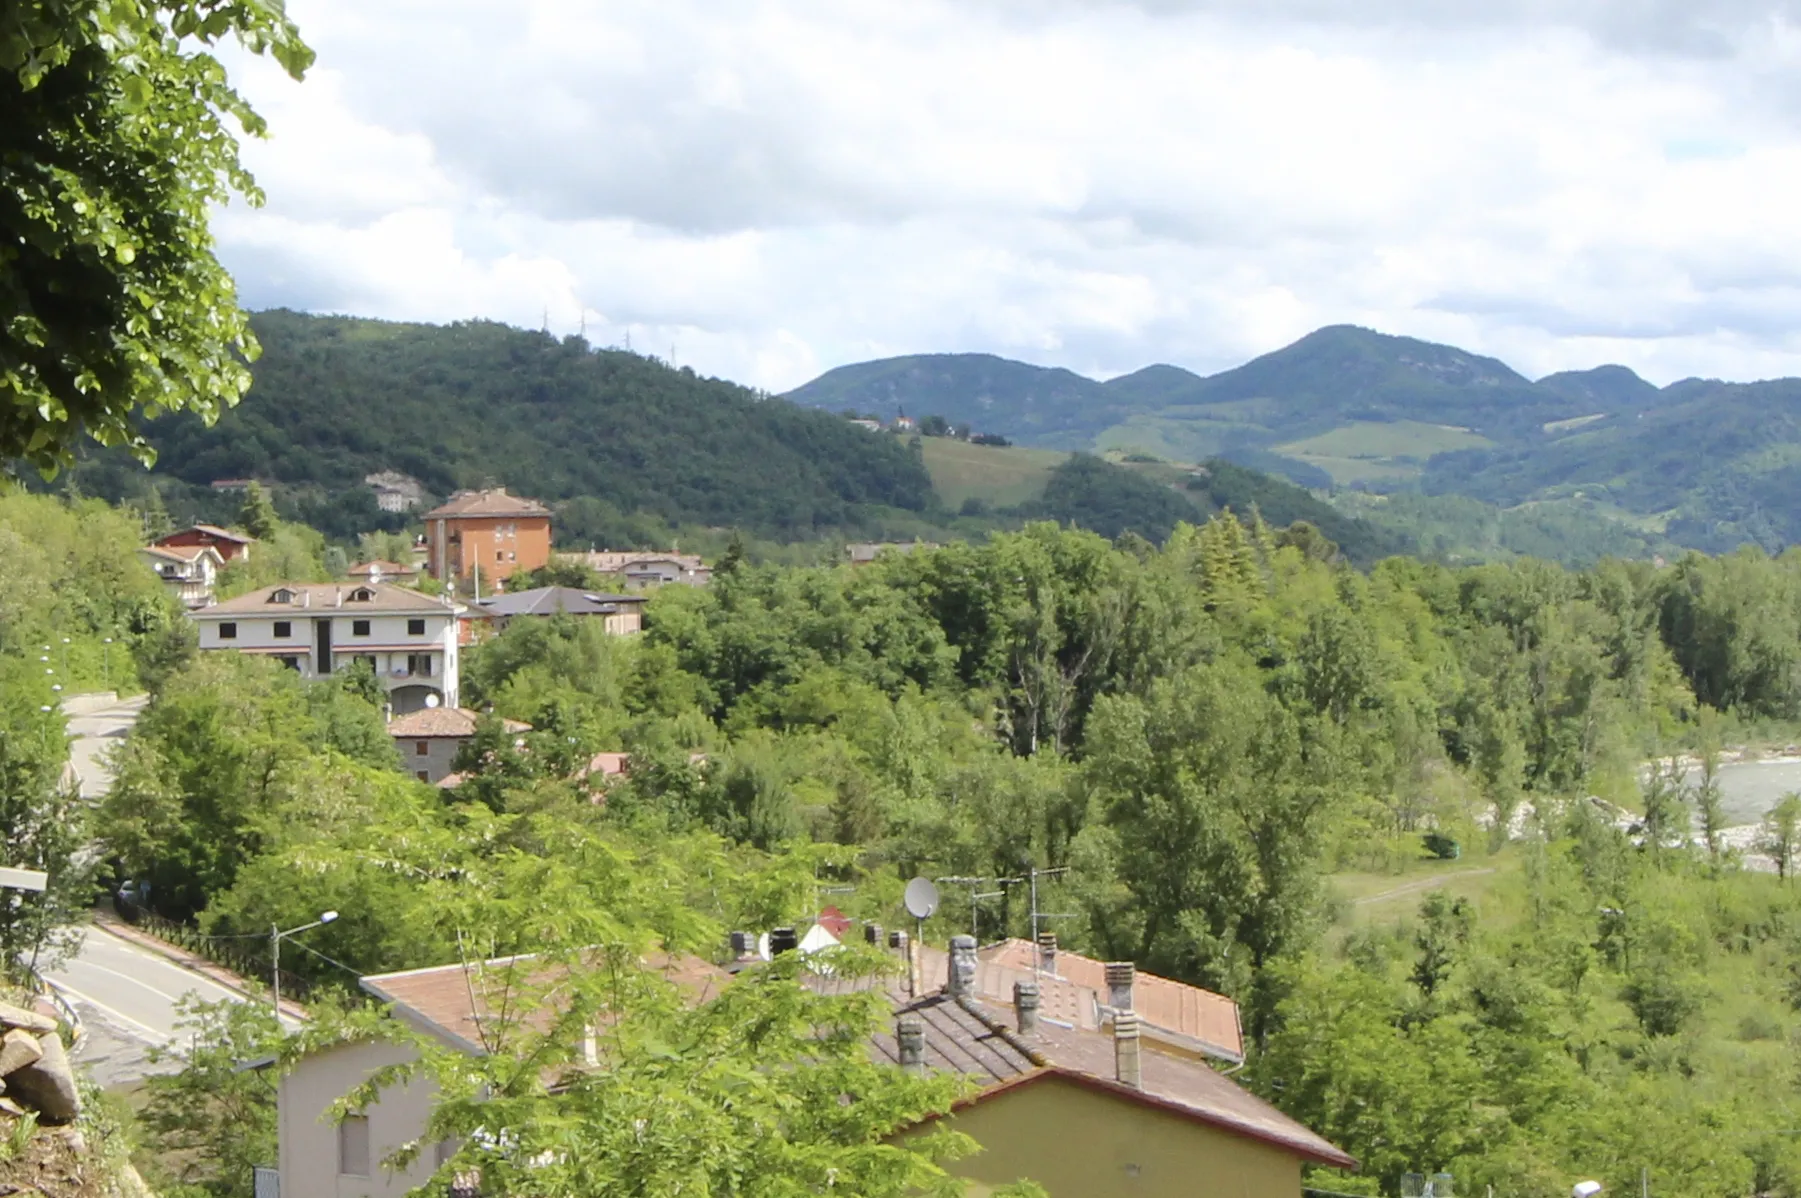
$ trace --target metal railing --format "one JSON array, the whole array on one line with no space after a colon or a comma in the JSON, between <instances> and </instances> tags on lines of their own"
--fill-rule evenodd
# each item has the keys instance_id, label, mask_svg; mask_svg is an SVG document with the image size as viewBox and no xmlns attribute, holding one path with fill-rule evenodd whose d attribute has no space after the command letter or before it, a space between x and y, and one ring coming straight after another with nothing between
<instances>
[{"instance_id":1,"label":"metal railing","mask_svg":"<svg viewBox=\"0 0 1801 1198\"><path fill-rule=\"evenodd\" d=\"M268 985L272 976L271 961L266 938L254 935L227 937L210 936L191 925L172 920L142 908L115 902L115 908L122 919L152 936L193 953L246 979ZM309 978L283 968L279 974L282 995L305 1003L311 996L316 984Z\"/></svg>"}]
</instances>

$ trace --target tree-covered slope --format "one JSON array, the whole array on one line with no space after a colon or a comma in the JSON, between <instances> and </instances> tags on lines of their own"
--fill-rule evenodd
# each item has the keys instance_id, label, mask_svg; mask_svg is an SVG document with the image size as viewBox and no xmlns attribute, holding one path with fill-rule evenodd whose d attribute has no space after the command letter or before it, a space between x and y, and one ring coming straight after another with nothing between
<instances>
[{"instance_id":1,"label":"tree-covered slope","mask_svg":"<svg viewBox=\"0 0 1801 1198\"><path fill-rule=\"evenodd\" d=\"M1048 448L1086 448L1095 433L1126 413L1130 406L1113 397L1102 385L1067 370L1038 367L986 354L929 354L893 358L839 367L785 395L796 403L837 412L852 410L891 420L901 413L915 418L937 414L956 424L968 424L979 432L1000 433L1018 442Z\"/></svg>"},{"instance_id":2,"label":"tree-covered slope","mask_svg":"<svg viewBox=\"0 0 1801 1198\"><path fill-rule=\"evenodd\" d=\"M897 438L871 436L841 419L641 357L487 322L430 326L271 311L254 318L264 349L249 397L210 429L186 415L151 422L146 430L159 452L158 471L199 486L219 478L252 477L333 492L361 491L364 475L385 469L411 474L436 494L493 482L551 502L587 495L677 522L737 526L784 538L850 524L865 505L924 510L931 501L931 483L919 459Z\"/></svg>"}]
</instances>

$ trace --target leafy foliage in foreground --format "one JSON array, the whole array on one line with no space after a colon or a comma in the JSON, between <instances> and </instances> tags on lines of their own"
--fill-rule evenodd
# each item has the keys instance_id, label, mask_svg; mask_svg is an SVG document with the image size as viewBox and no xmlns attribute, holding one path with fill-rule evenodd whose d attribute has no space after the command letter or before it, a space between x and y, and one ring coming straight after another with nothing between
<instances>
[{"instance_id":1,"label":"leafy foliage in foreground","mask_svg":"<svg viewBox=\"0 0 1801 1198\"><path fill-rule=\"evenodd\" d=\"M229 277L214 256L208 210L236 195L261 199L240 161L228 121L259 135L264 123L230 87L210 48L230 36L252 52L268 52L297 79L313 59L279 6L252 1L125 0L111 4L64 0L33 5L0 21L0 146L8 167L0 191L0 460L20 458L47 472L67 463L82 434L148 459L151 453L133 423L135 412L190 411L209 421L240 398L250 379L237 354L256 349Z\"/></svg>"}]
</instances>

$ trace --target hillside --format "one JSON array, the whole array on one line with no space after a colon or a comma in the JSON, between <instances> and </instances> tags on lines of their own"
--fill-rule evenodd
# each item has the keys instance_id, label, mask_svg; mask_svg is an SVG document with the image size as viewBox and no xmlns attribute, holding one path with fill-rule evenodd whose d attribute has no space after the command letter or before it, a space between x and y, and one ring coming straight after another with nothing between
<instances>
[{"instance_id":1,"label":"hillside","mask_svg":"<svg viewBox=\"0 0 1801 1198\"><path fill-rule=\"evenodd\" d=\"M1182 461L1226 460L1322 491L1417 492L1482 500L1493 511L1357 508L1359 513L1413 535L1430 525L1435 541L1466 529L1475 540L1450 546L1453 557L1508 552L1518 543L1571 560L1590 560L1599 549L1698 547L1717 551L1752 542L1773 550L1801 541L1801 380L1740 384L1693 378L1659 389L1623 366L1607 365L1530 380L1498 360L1453 347L1334 325L1236 368L1206 378L1172 365L1155 365L1103 382L981 355L925 356L843 367L792 393L798 402L864 409L904 400L908 412L966 419L1023 445L1107 451ZM1583 527L1596 520L1607 526L1593 536Z\"/></svg>"},{"instance_id":2,"label":"hillside","mask_svg":"<svg viewBox=\"0 0 1801 1198\"><path fill-rule=\"evenodd\" d=\"M1096 432L1127 412L1129 404L1110 395L1102 385L1066 370L1038 367L986 354L930 354L894 358L840 367L785 395L795 403L837 412L862 411L888 421L901 414L913 416L941 415L954 424L967 424L979 432L1001 432L1012 440L1044 448L1085 449Z\"/></svg>"},{"instance_id":3,"label":"hillside","mask_svg":"<svg viewBox=\"0 0 1801 1198\"><path fill-rule=\"evenodd\" d=\"M553 502L587 495L624 511L648 511L674 524L729 525L780 539L800 539L856 524L868 510L924 511L932 502L931 482L917 456L898 438L873 436L834 417L641 357L487 322L430 326L271 311L253 319L263 350L249 397L210 429L186 415L153 421L146 428L159 453L157 473L199 488L221 478L258 478L282 483L285 497L315 498L309 517L328 527L373 518L374 505L363 476L388 469L411 475L433 496L492 482ZM104 494L125 488L130 467L104 455L82 475L83 484ZM321 501L347 510L317 509Z\"/></svg>"}]
</instances>

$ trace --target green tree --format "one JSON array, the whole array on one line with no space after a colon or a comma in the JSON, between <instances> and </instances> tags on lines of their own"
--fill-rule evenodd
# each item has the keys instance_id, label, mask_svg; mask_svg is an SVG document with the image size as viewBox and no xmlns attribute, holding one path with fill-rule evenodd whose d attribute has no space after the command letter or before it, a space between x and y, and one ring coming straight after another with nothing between
<instances>
[{"instance_id":1,"label":"green tree","mask_svg":"<svg viewBox=\"0 0 1801 1198\"><path fill-rule=\"evenodd\" d=\"M136 1118L157 1165L159 1193L187 1198L250 1198L253 1192L253 1168L276 1160L277 1120L275 1080L263 1069L245 1066L273 1053L282 1039L272 1013L264 1003L229 1000L206 1004L189 995L177 1001L177 1034L171 1046L151 1048L151 1062L175 1061L178 1070L150 1072L144 1083L145 1101Z\"/></svg>"},{"instance_id":2,"label":"green tree","mask_svg":"<svg viewBox=\"0 0 1801 1198\"><path fill-rule=\"evenodd\" d=\"M40 674L23 663L0 657L0 846L0 861L8 866L46 871L50 879L42 892L0 891L0 971L11 972L21 965L41 966L55 963L71 946L67 933L81 919L92 896L93 863L83 851L88 839L88 808L74 788L60 783L59 776L67 757L64 720Z\"/></svg>"},{"instance_id":3,"label":"green tree","mask_svg":"<svg viewBox=\"0 0 1801 1198\"><path fill-rule=\"evenodd\" d=\"M247 486L238 515L238 522L252 536L260 540L272 539L281 525L272 502L260 484L253 480Z\"/></svg>"},{"instance_id":4,"label":"green tree","mask_svg":"<svg viewBox=\"0 0 1801 1198\"><path fill-rule=\"evenodd\" d=\"M1779 878L1786 880L1793 868L1797 849L1801 847L1801 792L1792 791L1785 794L1764 818L1759 841L1759 847L1775 861Z\"/></svg>"},{"instance_id":5,"label":"green tree","mask_svg":"<svg viewBox=\"0 0 1801 1198\"><path fill-rule=\"evenodd\" d=\"M251 378L238 356L257 351L229 277L214 256L209 211L235 193L257 203L261 196L239 162L228 119L253 136L265 131L262 121L229 86L211 47L230 36L255 53L269 52L293 77L299 78L313 58L278 5L252 0L122 0L55 0L15 12L0 23L0 103L8 168L0 199L0 304L7 315L0 344L0 460L22 458L47 473L69 462L81 435L152 456L132 421L134 411L192 410L211 420L243 394Z\"/></svg>"}]
</instances>

